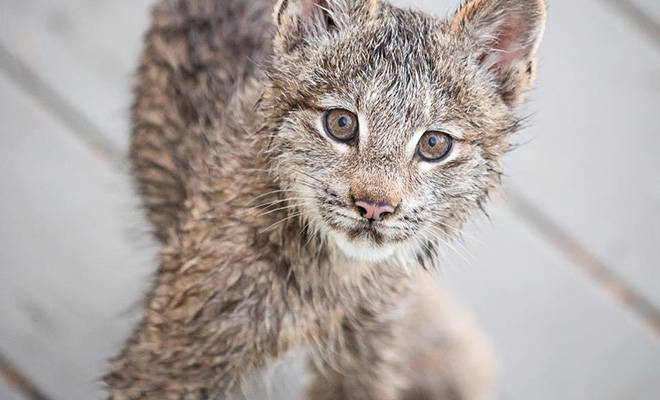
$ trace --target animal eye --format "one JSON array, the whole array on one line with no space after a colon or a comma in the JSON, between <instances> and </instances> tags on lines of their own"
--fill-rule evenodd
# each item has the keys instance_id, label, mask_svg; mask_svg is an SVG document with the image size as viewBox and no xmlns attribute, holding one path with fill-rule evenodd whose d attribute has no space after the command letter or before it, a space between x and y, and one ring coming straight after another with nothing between
<instances>
[{"instance_id":1,"label":"animal eye","mask_svg":"<svg viewBox=\"0 0 660 400\"><path fill-rule=\"evenodd\" d=\"M422 160L430 162L438 162L443 160L448 157L452 150L453 146L453 140L451 136L444 132L430 131L423 135L418 145L417 153Z\"/></svg>"},{"instance_id":2,"label":"animal eye","mask_svg":"<svg viewBox=\"0 0 660 400\"><path fill-rule=\"evenodd\" d=\"M358 132L358 121L356 115L349 111L344 109L334 109L326 112L323 118L324 126L327 134L334 139L341 142L348 142L354 139Z\"/></svg>"}]
</instances>

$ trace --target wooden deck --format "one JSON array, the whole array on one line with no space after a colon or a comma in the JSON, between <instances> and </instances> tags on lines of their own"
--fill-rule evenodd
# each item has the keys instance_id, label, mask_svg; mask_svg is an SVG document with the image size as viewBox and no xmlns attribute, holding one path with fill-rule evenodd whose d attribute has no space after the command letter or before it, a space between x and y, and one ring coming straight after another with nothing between
<instances>
[{"instance_id":1,"label":"wooden deck","mask_svg":"<svg viewBox=\"0 0 660 400\"><path fill-rule=\"evenodd\" d=\"M445 270L446 280L492 338L500 359L499 400L656 400L660 395L660 149L660 0L549 0L548 31L542 49L541 73L528 110L533 116L529 127L514 139L524 145L507 158L507 195L490 206L491 219L477 223ZM156 246L150 242L122 161L127 148L130 87L151 0L0 0L0 265L0 400L42 400L103 399L99 379L108 357L116 352L136 319L136 305L155 267ZM276 383L254 391L253 399L298 399L301 379L281 368L268 374ZM459 0L407 0L408 4L445 16ZM279 389L281 374L288 375L286 389Z\"/></svg>"}]
</instances>

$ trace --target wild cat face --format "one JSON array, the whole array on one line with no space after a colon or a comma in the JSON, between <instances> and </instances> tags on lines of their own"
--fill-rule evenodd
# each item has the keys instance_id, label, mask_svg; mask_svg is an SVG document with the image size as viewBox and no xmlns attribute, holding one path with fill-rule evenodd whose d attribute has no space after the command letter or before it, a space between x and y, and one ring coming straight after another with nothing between
<instances>
[{"instance_id":1,"label":"wild cat face","mask_svg":"<svg viewBox=\"0 0 660 400\"><path fill-rule=\"evenodd\" d=\"M398 9L378 0L281 0L276 9L275 59L264 99L273 134L269 151L273 156L273 171L298 215L317 233L350 258L378 262L400 251L411 251L422 259L432 258L438 243L458 229L467 216L487 198L489 190L499 182L500 158L508 147L507 136L518 127L515 111L532 82L535 68L534 56L543 30L545 11L542 0L475 0L464 5L451 21L442 21L426 14Z\"/></svg>"}]
</instances>

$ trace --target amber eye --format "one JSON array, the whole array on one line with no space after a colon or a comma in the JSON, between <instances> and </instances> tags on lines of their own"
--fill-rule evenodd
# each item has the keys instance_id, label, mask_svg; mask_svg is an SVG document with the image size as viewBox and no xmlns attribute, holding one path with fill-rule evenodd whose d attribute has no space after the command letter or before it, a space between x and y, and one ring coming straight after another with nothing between
<instances>
[{"instance_id":1,"label":"amber eye","mask_svg":"<svg viewBox=\"0 0 660 400\"><path fill-rule=\"evenodd\" d=\"M328 135L334 139L341 142L348 142L354 139L358 132L358 121L356 115L349 111L344 109L334 109L326 112L324 116L324 127Z\"/></svg>"},{"instance_id":2,"label":"amber eye","mask_svg":"<svg viewBox=\"0 0 660 400\"><path fill-rule=\"evenodd\" d=\"M451 136L444 132L430 131L424 134L419 142L417 151L422 160L432 162L436 162L444 160L451 153L453 146L453 141Z\"/></svg>"}]
</instances>

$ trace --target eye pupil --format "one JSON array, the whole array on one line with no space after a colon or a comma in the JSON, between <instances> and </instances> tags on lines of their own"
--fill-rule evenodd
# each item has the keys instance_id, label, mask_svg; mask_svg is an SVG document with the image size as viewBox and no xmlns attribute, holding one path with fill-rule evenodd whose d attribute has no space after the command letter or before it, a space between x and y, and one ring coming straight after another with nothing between
<instances>
[{"instance_id":1,"label":"eye pupil","mask_svg":"<svg viewBox=\"0 0 660 400\"><path fill-rule=\"evenodd\" d=\"M444 132L436 131L427 131L421 139L418 146L417 154L423 161L432 162L438 162L447 158L452 151L453 145L453 140L451 136Z\"/></svg>"},{"instance_id":2,"label":"eye pupil","mask_svg":"<svg viewBox=\"0 0 660 400\"><path fill-rule=\"evenodd\" d=\"M335 109L327 111L324 115L323 121L326 132L331 138L338 141L347 143L353 141L356 137L359 129L358 125L357 118L352 112L344 109Z\"/></svg>"}]
</instances>

